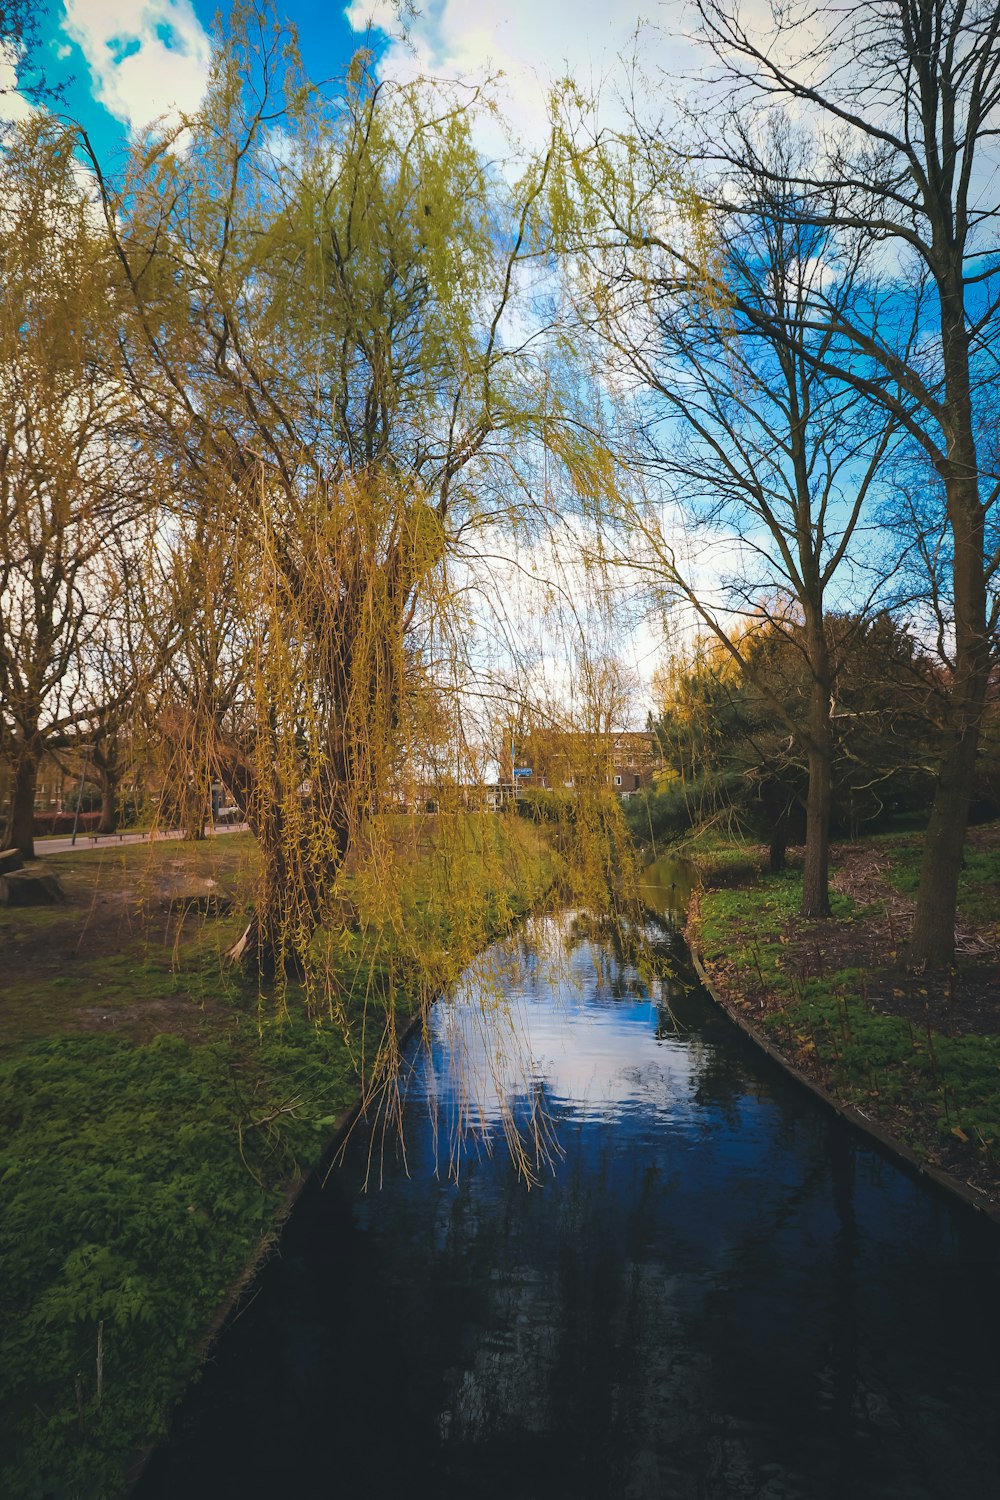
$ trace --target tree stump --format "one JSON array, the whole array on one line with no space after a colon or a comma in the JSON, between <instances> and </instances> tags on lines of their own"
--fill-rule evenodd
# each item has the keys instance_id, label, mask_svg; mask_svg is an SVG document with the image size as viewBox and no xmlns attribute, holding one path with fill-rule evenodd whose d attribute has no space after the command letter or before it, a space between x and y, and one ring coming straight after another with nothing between
<instances>
[{"instance_id":1,"label":"tree stump","mask_svg":"<svg viewBox=\"0 0 1000 1500\"><path fill-rule=\"evenodd\" d=\"M63 904L67 899L65 891L57 876L49 872L20 869L0 875L0 904L12 907Z\"/></svg>"}]
</instances>

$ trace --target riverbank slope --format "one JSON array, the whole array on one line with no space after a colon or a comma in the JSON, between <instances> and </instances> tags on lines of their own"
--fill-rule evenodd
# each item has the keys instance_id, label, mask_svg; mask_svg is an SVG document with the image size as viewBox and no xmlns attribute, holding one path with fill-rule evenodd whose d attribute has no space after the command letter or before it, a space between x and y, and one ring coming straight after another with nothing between
<instances>
[{"instance_id":1,"label":"riverbank slope","mask_svg":"<svg viewBox=\"0 0 1000 1500\"><path fill-rule=\"evenodd\" d=\"M924 1161L972 1189L972 1197L995 1214L1000 1207L1000 823L971 829L959 900L958 963L953 974L908 974L898 963L919 876L920 836L889 835L834 847L832 917L824 922L800 918L801 872L794 866L779 875L765 873L763 851L719 846L696 852L703 881L689 908L687 936L721 1002L785 1060L835 1099L871 1120Z\"/></svg>"},{"instance_id":2,"label":"riverbank slope","mask_svg":"<svg viewBox=\"0 0 1000 1500\"><path fill-rule=\"evenodd\" d=\"M105 1500L120 1492L127 1460L137 1445L163 1431L165 1411L197 1370L200 1344L216 1310L267 1234L290 1187L320 1160L334 1124L359 1093L388 1024L407 1024L420 988L379 941L357 931L339 934L336 953L337 1015L310 1019L294 986L282 1011L260 992L257 976L227 971L221 957L241 929L253 883L256 856L250 836L233 834L197 844L164 843L61 854L43 861L66 887L65 905L0 909L0 1253L4 1266L4 1305L0 1320L0 1492L9 1497L61 1494ZM398 837L415 912L428 927L442 975L476 933L453 931L457 912L474 910L483 942L538 902L553 878L553 862L541 834L518 819L468 817L446 834L439 819L418 820Z\"/></svg>"}]
</instances>

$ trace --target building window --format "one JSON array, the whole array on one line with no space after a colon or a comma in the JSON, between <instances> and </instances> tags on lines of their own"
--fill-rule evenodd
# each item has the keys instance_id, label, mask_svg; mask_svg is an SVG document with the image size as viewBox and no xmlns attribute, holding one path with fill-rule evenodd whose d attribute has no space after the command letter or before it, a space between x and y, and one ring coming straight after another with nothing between
<instances>
[{"instance_id":1,"label":"building window","mask_svg":"<svg viewBox=\"0 0 1000 1500\"><path fill-rule=\"evenodd\" d=\"M617 787L621 787L622 783L622 779L621 775L614 775L614 785Z\"/></svg>"}]
</instances>

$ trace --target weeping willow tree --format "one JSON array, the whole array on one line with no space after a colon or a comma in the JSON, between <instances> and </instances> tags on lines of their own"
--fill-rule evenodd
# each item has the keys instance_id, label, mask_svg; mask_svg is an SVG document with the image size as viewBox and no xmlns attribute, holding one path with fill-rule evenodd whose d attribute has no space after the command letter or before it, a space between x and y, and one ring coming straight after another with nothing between
<instances>
[{"instance_id":1,"label":"weeping willow tree","mask_svg":"<svg viewBox=\"0 0 1000 1500\"><path fill-rule=\"evenodd\" d=\"M547 249L539 213L550 159L525 159L515 177L490 169L474 145L477 122L489 103L478 89L379 82L360 54L338 94L325 99L303 77L293 37L254 12L238 9L217 49L205 102L199 115L139 143L123 183L102 182L107 222L133 302L124 355L170 481L162 498L164 555L180 636L167 733L178 777L196 800L217 777L247 816L260 848L260 878L252 917L230 955L271 975L302 974L312 994L334 1002L325 945L344 919L345 877L351 867L354 894L377 888L377 918L412 940L398 863L380 830L403 766L421 758L430 700L462 682L463 599L477 528L522 527L534 503L529 487L506 486L514 453L532 435L559 450L575 476L608 474L607 456L587 433L569 435L574 400L538 357L544 325L533 289Z\"/></svg>"}]
</instances>

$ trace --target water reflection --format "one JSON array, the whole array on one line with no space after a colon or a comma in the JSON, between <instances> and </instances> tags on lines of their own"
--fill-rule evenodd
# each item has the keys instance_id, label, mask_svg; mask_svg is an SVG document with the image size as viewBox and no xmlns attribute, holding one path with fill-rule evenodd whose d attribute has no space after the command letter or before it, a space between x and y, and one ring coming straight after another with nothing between
<instances>
[{"instance_id":1,"label":"water reflection","mask_svg":"<svg viewBox=\"0 0 1000 1500\"><path fill-rule=\"evenodd\" d=\"M567 1121L593 1117L609 1126L633 1109L679 1119L691 1111L691 1071L699 1062L699 1048L685 1044L674 1046L678 1024L668 1005L667 979L647 986L634 966L613 960L607 951L579 938L580 926L572 914L538 919L517 943L492 949L488 975L478 967L431 1014L429 1055L416 1055L408 1070L404 1092L411 1107L425 1106L438 1140L447 1140L449 1170L458 1173L463 1158L517 1128L528 1150L542 1115ZM483 991L499 998L484 1006ZM658 1044L650 1048L650 1031Z\"/></svg>"},{"instance_id":2,"label":"water reflection","mask_svg":"<svg viewBox=\"0 0 1000 1500\"><path fill-rule=\"evenodd\" d=\"M587 941L549 958L532 952L483 1013L468 987L434 1012L432 1049L415 1056L406 1080L407 1151L385 1161L382 1191L359 1196L368 1154L361 1138L325 1191L312 1190L295 1215L256 1300L232 1328L142 1496L394 1495L402 1488L461 1498L626 1497L713 1500L917 1500L1000 1495L997 1236L857 1141L754 1050L697 991L675 980L647 982ZM530 1191L512 1168L502 1122L513 1118L523 1135L540 1115L558 1143Z\"/></svg>"},{"instance_id":3,"label":"water reflection","mask_svg":"<svg viewBox=\"0 0 1000 1500\"><path fill-rule=\"evenodd\" d=\"M698 878L697 867L693 862L673 854L666 854L661 856L644 871L642 878L642 887L644 898L651 909L680 925Z\"/></svg>"}]
</instances>

